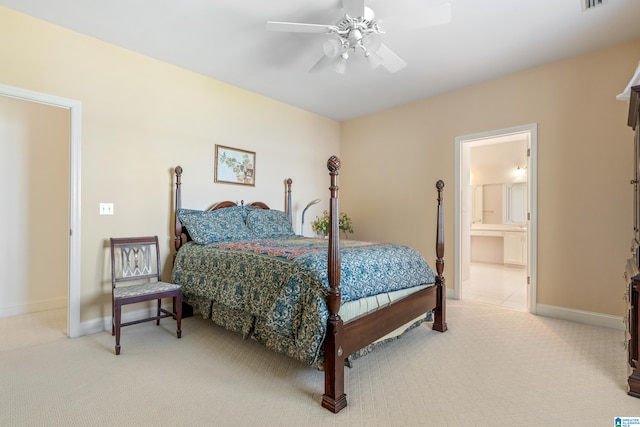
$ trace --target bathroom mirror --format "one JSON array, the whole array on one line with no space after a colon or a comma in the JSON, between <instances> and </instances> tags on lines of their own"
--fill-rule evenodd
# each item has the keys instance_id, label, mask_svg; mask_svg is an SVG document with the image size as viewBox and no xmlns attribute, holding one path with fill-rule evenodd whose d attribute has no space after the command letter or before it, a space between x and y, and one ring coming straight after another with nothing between
<instances>
[{"instance_id":1,"label":"bathroom mirror","mask_svg":"<svg viewBox=\"0 0 640 427\"><path fill-rule=\"evenodd\" d=\"M509 224L526 224L527 220L527 183L514 183L512 184L505 184L505 218L504 223Z\"/></svg>"}]
</instances>

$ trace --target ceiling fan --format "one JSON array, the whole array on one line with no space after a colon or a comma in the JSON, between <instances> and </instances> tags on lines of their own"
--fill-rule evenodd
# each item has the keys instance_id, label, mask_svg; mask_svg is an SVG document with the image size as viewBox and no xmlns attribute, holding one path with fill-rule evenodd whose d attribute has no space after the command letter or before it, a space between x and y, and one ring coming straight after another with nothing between
<instances>
[{"instance_id":1,"label":"ceiling fan","mask_svg":"<svg viewBox=\"0 0 640 427\"><path fill-rule=\"evenodd\" d=\"M342 0L344 15L334 24L320 24L268 21L265 26L268 30L284 32L309 33L325 34L329 36L323 43L323 55L310 71L314 71L331 65L338 74L345 74L347 62L351 55L361 52L371 67L376 68L381 65L393 74L408 65L404 61L383 43L381 35L386 33L381 28L382 20L377 20L374 11L365 5L363 0ZM412 17L404 20L400 25L400 29L415 27L426 27L448 23L451 19L451 6L448 2L431 8L423 14L412 13ZM410 20L418 20L411 25Z\"/></svg>"}]
</instances>

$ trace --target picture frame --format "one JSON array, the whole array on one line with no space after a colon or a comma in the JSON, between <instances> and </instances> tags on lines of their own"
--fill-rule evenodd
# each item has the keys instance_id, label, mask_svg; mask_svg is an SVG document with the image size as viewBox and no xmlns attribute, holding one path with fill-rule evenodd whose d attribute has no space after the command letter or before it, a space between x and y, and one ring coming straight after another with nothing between
<instances>
[{"instance_id":1,"label":"picture frame","mask_svg":"<svg viewBox=\"0 0 640 427\"><path fill-rule=\"evenodd\" d=\"M255 186L255 175L256 153L251 151L215 144L214 175L214 182L241 185Z\"/></svg>"}]
</instances>

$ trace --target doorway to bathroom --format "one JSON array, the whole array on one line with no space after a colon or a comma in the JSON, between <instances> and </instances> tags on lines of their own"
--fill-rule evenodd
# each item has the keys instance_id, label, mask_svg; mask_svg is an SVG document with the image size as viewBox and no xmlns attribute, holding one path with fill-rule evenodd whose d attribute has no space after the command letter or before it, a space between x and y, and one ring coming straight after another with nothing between
<instances>
[{"instance_id":1,"label":"doorway to bathroom","mask_svg":"<svg viewBox=\"0 0 640 427\"><path fill-rule=\"evenodd\" d=\"M19 324L46 323L53 326L54 333L61 333L70 337L80 336L80 271L81 253L80 188L81 102L52 95L0 84L0 119L0 128L3 153L2 159L15 182L5 188L6 200L12 201L4 212L5 217L15 219L2 222L13 224L6 239L17 243L7 247L11 255L1 258L14 261L2 270L0 276L13 275L1 293L0 317L28 316ZM56 242L58 254L49 247ZM32 334L38 340L41 334Z\"/></svg>"},{"instance_id":2,"label":"doorway to bathroom","mask_svg":"<svg viewBox=\"0 0 640 427\"><path fill-rule=\"evenodd\" d=\"M537 126L534 124L456 138L456 220L455 229L456 239L454 297L502 306L523 311L535 312L536 300L535 268L536 264L536 164Z\"/></svg>"}]
</instances>

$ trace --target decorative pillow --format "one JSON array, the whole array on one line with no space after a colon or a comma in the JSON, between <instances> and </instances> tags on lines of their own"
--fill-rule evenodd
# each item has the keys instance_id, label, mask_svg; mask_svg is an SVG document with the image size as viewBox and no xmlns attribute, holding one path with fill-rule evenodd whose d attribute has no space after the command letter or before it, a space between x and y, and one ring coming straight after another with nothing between
<instances>
[{"instance_id":1,"label":"decorative pillow","mask_svg":"<svg viewBox=\"0 0 640 427\"><path fill-rule=\"evenodd\" d=\"M242 206L238 206L209 211L203 211L183 209L179 209L177 213L181 222L186 228L193 241L199 244L205 245L217 242L243 240L249 240L253 237L251 232L245 224L246 208Z\"/></svg>"},{"instance_id":2,"label":"decorative pillow","mask_svg":"<svg viewBox=\"0 0 640 427\"><path fill-rule=\"evenodd\" d=\"M295 234L287 216L284 212L277 210L272 210L252 209L248 211L246 222L248 228L259 238L277 238L294 236Z\"/></svg>"}]
</instances>

